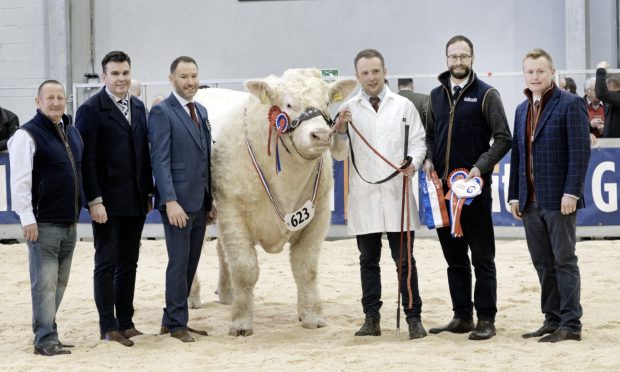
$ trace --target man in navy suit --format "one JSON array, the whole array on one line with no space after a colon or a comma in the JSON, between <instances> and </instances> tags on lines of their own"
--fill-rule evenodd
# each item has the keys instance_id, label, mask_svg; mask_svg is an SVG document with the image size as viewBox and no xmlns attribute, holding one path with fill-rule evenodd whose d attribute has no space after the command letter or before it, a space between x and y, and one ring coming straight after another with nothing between
<instances>
[{"instance_id":1,"label":"man in navy suit","mask_svg":"<svg viewBox=\"0 0 620 372\"><path fill-rule=\"evenodd\" d=\"M156 187L156 206L161 211L169 260L166 272L166 305L163 316L161 334L169 333L173 337L185 342L194 342L193 338L187 331L206 336L207 332L188 328L188 304L187 299L200 257L207 221L215 216L215 211L212 207L210 160L211 141L206 108L193 100L199 86L198 69L194 58L182 56L175 59L171 64L169 79L174 88L169 97L150 109L148 129L151 150L151 158Z\"/></svg>"},{"instance_id":2,"label":"man in navy suit","mask_svg":"<svg viewBox=\"0 0 620 372\"><path fill-rule=\"evenodd\" d=\"M583 189L590 155L589 124L588 116L584 101L578 96L564 92L555 85L553 78L555 72L551 56L542 49L534 49L526 54L523 63L523 71L527 87L524 92L527 99L517 107L515 117L508 198L513 216L523 222L529 251L541 285L541 309L545 316L544 325L535 331L524 334L523 338L540 337L539 342L553 342L581 339L580 273L575 252L576 234L576 210L584 207Z\"/></svg>"},{"instance_id":3,"label":"man in navy suit","mask_svg":"<svg viewBox=\"0 0 620 372\"><path fill-rule=\"evenodd\" d=\"M151 196L153 191L153 184L148 142L145 107L141 101L128 93L131 79L129 56L121 51L112 51L105 56L102 61L104 87L80 106L76 115L76 126L82 135L85 147L82 165L85 195L92 221L95 248L94 291L99 318L101 339L118 342L126 346L132 346L133 342L129 338L143 334L135 328L132 318L134 313L133 300L140 241L146 215L152 208Z\"/></svg>"}]
</instances>

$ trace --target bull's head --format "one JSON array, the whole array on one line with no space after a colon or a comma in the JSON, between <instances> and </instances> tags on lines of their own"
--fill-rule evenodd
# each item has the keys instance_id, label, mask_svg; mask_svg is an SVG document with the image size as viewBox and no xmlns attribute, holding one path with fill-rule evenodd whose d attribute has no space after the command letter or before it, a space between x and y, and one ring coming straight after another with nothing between
<instances>
[{"instance_id":1,"label":"bull's head","mask_svg":"<svg viewBox=\"0 0 620 372\"><path fill-rule=\"evenodd\" d=\"M314 69L295 69L285 71L281 78L272 76L263 80L250 80L245 83L246 89L264 104L272 108L271 113L276 112L270 120L270 125L280 126L280 130L289 140L285 141L286 145L290 144L297 153L304 159L313 159L319 156L331 146L333 133L331 126L330 112L328 107L331 102L341 101L348 96L358 83L354 80L341 80L330 83L324 81L319 70ZM278 120L276 118L279 113L283 113ZM289 128L283 128L286 124Z\"/></svg>"}]
</instances>

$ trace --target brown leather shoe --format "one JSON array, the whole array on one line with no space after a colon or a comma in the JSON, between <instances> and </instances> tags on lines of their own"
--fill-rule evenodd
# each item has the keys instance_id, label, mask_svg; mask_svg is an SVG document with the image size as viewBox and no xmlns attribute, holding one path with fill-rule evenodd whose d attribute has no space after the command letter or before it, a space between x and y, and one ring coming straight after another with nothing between
<instances>
[{"instance_id":1,"label":"brown leather shoe","mask_svg":"<svg viewBox=\"0 0 620 372\"><path fill-rule=\"evenodd\" d=\"M192 327L186 327L186 329L189 333L190 332L203 336L208 336L208 332L191 328ZM170 332L168 328L165 326L161 326L160 333L161 334L167 334Z\"/></svg>"},{"instance_id":2,"label":"brown leather shoe","mask_svg":"<svg viewBox=\"0 0 620 372\"><path fill-rule=\"evenodd\" d=\"M127 339L129 339L136 336L143 335L143 333L134 327L118 332Z\"/></svg>"},{"instance_id":3,"label":"brown leather shoe","mask_svg":"<svg viewBox=\"0 0 620 372\"><path fill-rule=\"evenodd\" d=\"M53 344L45 346L42 347L38 346L34 346L34 354L36 355L49 356L53 356L67 354L71 354L71 351L63 349L59 344Z\"/></svg>"},{"instance_id":4,"label":"brown leather shoe","mask_svg":"<svg viewBox=\"0 0 620 372\"><path fill-rule=\"evenodd\" d=\"M185 343L190 342L195 342L194 338L190 335L186 329L182 329L175 331L171 332L171 337L178 339L181 341Z\"/></svg>"},{"instance_id":5,"label":"brown leather shoe","mask_svg":"<svg viewBox=\"0 0 620 372\"><path fill-rule=\"evenodd\" d=\"M555 332L558 328L558 326L553 326L546 324L542 324L544 325L535 331L526 333L522 335L522 338L529 339L527 338L537 337L541 337L545 335L546 334L550 334Z\"/></svg>"},{"instance_id":6,"label":"brown leather shoe","mask_svg":"<svg viewBox=\"0 0 620 372\"><path fill-rule=\"evenodd\" d=\"M542 338L537 341L540 342L548 342L552 343L569 340L581 341L581 331L573 331L568 329L562 328L558 328L555 332Z\"/></svg>"},{"instance_id":7,"label":"brown leather shoe","mask_svg":"<svg viewBox=\"0 0 620 372\"><path fill-rule=\"evenodd\" d=\"M119 331L115 330L111 331L109 331L102 335L101 336L101 340L112 341L117 342L125 346L129 347L134 345L134 342L124 337Z\"/></svg>"},{"instance_id":8,"label":"brown leather shoe","mask_svg":"<svg viewBox=\"0 0 620 372\"><path fill-rule=\"evenodd\" d=\"M466 333L470 332L474 329L474 325L473 320L465 320L454 318L445 326L432 328L428 331L432 334L437 334L445 331L453 333Z\"/></svg>"}]
</instances>

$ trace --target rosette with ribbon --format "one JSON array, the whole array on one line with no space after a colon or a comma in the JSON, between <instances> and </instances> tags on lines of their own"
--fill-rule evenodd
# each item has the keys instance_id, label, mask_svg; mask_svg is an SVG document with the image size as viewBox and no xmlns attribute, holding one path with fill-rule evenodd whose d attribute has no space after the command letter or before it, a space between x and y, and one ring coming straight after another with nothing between
<instances>
[{"instance_id":1,"label":"rosette with ribbon","mask_svg":"<svg viewBox=\"0 0 620 372\"><path fill-rule=\"evenodd\" d=\"M269 111L269 124L268 147L268 156L271 156L271 139L274 128L276 132L275 137L275 153L276 151L275 161L276 169L277 173L280 173L281 169L279 154L278 141L281 134L288 132L290 125L290 120L288 116L285 112L282 112L278 106L272 106Z\"/></svg>"},{"instance_id":2,"label":"rosette with ribbon","mask_svg":"<svg viewBox=\"0 0 620 372\"><path fill-rule=\"evenodd\" d=\"M448 180L448 186L450 189L446 195L446 200L449 200L451 225L451 233L453 237L462 237L463 235L460 219L463 205L469 205L475 197L481 193L484 182L481 177L473 177L466 181L468 173L467 169L457 169L450 173Z\"/></svg>"}]
</instances>

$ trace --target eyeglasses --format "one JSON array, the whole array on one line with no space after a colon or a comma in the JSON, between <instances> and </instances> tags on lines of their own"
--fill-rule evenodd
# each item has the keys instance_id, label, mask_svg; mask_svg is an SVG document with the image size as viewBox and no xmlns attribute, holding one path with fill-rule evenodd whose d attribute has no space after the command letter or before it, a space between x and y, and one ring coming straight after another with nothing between
<instances>
[{"instance_id":1,"label":"eyeglasses","mask_svg":"<svg viewBox=\"0 0 620 372\"><path fill-rule=\"evenodd\" d=\"M448 55L447 57L450 62L455 62L460 59L462 62L466 62L470 60L471 59L471 55L468 55L465 54L461 55Z\"/></svg>"}]
</instances>

